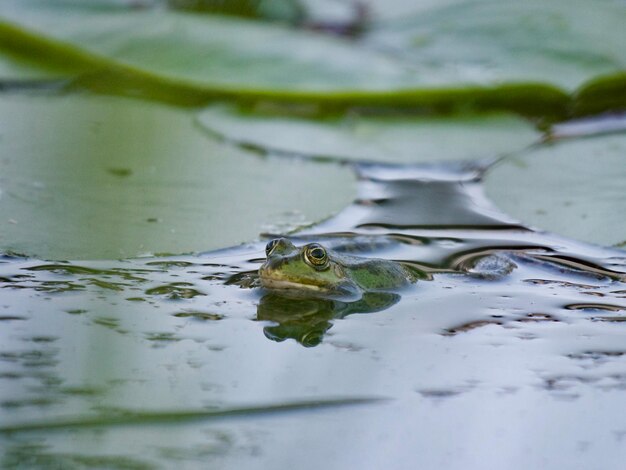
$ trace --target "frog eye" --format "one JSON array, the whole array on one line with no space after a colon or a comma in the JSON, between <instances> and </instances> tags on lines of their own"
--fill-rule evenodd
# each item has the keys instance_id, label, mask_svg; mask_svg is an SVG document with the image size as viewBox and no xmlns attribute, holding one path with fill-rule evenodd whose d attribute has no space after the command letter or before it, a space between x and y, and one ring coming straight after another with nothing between
<instances>
[{"instance_id":1,"label":"frog eye","mask_svg":"<svg viewBox=\"0 0 626 470\"><path fill-rule=\"evenodd\" d=\"M327 263L328 258L326 250L322 246L318 244L312 244L307 246L304 253L306 260L312 265L317 267L322 266Z\"/></svg>"},{"instance_id":2,"label":"frog eye","mask_svg":"<svg viewBox=\"0 0 626 470\"><path fill-rule=\"evenodd\" d=\"M270 256L270 255L278 243L279 239L274 239L267 243L265 250L266 252L266 256Z\"/></svg>"}]
</instances>

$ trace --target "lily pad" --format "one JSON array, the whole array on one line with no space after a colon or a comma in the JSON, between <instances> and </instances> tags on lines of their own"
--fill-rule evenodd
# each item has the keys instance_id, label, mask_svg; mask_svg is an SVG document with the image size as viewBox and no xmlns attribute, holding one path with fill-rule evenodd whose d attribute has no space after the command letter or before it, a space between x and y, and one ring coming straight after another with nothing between
<instances>
[{"instance_id":1,"label":"lily pad","mask_svg":"<svg viewBox=\"0 0 626 470\"><path fill-rule=\"evenodd\" d=\"M57 97L27 96L2 96L0 110L0 248L52 259L118 258L158 252L176 253L207 250L236 244L256 238L260 232L288 230L329 216L349 203L356 191L349 168L276 158L263 159L211 140L198 129L191 112L131 99L77 96Z\"/></svg>"},{"instance_id":2,"label":"lily pad","mask_svg":"<svg viewBox=\"0 0 626 470\"><path fill-rule=\"evenodd\" d=\"M268 113L239 110L235 106L217 105L208 108L199 115L199 122L209 130L227 140L249 147L254 147L268 151L279 151L311 156L355 160L364 160L401 163L486 158L521 149L537 140L539 133L525 120L506 114L480 115L465 115L449 117L423 117L389 116L378 117L353 115L320 119L289 117Z\"/></svg>"},{"instance_id":3,"label":"lily pad","mask_svg":"<svg viewBox=\"0 0 626 470\"><path fill-rule=\"evenodd\" d=\"M626 246L626 196L626 134L563 141L557 144L544 146L525 156L509 159L489 172L486 179L487 195L504 211L526 223L576 239L606 245Z\"/></svg>"},{"instance_id":4,"label":"lily pad","mask_svg":"<svg viewBox=\"0 0 626 470\"><path fill-rule=\"evenodd\" d=\"M425 66L417 73L396 58L357 44L311 32L299 31L276 25L212 15L197 15L158 10L137 11L60 8L36 0L15 2L8 0L0 5L0 36L3 50L39 61L43 66L68 67L68 76L75 76L77 72L89 72L89 79L80 80L81 86L109 93L140 93L155 99L192 103L219 98L253 100L275 100L345 108L357 105L424 108L447 111L458 108L512 110L523 114L561 116L567 109L569 98L563 91L551 85L520 82L503 84L486 81L468 83L463 76L450 76L445 65Z\"/></svg>"},{"instance_id":5,"label":"lily pad","mask_svg":"<svg viewBox=\"0 0 626 470\"><path fill-rule=\"evenodd\" d=\"M370 37L371 43L396 50L401 57L411 60L419 74L428 74L428 70L437 70L438 80L448 83L496 83L510 81L532 81L548 83L570 90L599 75L615 73L626 68L626 10L622 2L611 0L586 1L582 0L569 0L506 2L480 0L460 2L419 12L414 15L385 23L374 29Z\"/></svg>"},{"instance_id":6,"label":"lily pad","mask_svg":"<svg viewBox=\"0 0 626 470\"><path fill-rule=\"evenodd\" d=\"M26 61L16 57L12 57L10 54L0 55L0 85L12 84L20 81L43 80L59 78L67 75L64 72L56 73L35 63Z\"/></svg>"},{"instance_id":7,"label":"lily pad","mask_svg":"<svg viewBox=\"0 0 626 470\"><path fill-rule=\"evenodd\" d=\"M44 48L52 48L46 60L63 62L68 56L81 61L89 68L123 66L129 70L155 75L164 80L200 88L292 90L387 89L415 83L414 75L392 60L342 41L319 34L300 32L281 26L216 15L198 15L158 10L133 11L123 10L96 11L86 8L59 8L32 1L0 7L0 16L9 23L0 24L0 29L29 38ZM5 45L26 54L33 53L34 48L23 47L19 44Z\"/></svg>"},{"instance_id":8,"label":"lily pad","mask_svg":"<svg viewBox=\"0 0 626 470\"><path fill-rule=\"evenodd\" d=\"M601 113L605 111L618 110L623 111L626 107L626 70L612 75L600 77L585 84L585 86L578 90L574 102L574 113L578 115L595 114Z\"/></svg>"}]
</instances>

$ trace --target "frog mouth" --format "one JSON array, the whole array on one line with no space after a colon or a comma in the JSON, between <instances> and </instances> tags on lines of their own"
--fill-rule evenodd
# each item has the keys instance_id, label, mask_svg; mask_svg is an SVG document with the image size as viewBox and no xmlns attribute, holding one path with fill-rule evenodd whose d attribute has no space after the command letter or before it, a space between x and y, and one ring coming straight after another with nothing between
<instances>
[{"instance_id":1,"label":"frog mouth","mask_svg":"<svg viewBox=\"0 0 626 470\"><path fill-rule=\"evenodd\" d=\"M304 289L319 292L324 292L329 290L315 284L307 284L299 282L291 281L274 276L266 271L261 271L259 278L263 287L270 289L296 289L300 290Z\"/></svg>"},{"instance_id":2,"label":"frog mouth","mask_svg":"<svg viewBox=\"0 0 626 470\"><path fill-rule=\"evenodd\" d=\"M273 269L266 267L262 267L259 271L259 277L260 283L264 288L287 290L285 289L298 290L306 290L314 292L327 292L330 290L325 286L318 283L311 282L309 283L290 280L284 278L281 274Z\"/></svg>"},{"instance_id":3,"label":"frog mouth","mask_svg":"<svg viewBox=\"0 0 626 470\"><path fill-rule=\"evenodd\" d=\"M296 289L300 290L305 289L317 292L324 291L328 290L317 285L300 283L296 282L290 281L267 277L260 277L260 281L262 286L267 288L276 289Z\"/></svg>"},{"instance_id":4,"label":"frog mouth","mask_svg":"<svg viewBox=\"0 0 626 470\"><path fill-rule=\"evenodd\" d=\"M319 283L312 283L298 282L282 278L279 274L273 272L267 269L261 269L259 272L259 280L262 287L269 289L287 292L305 292L316 295L347 297L354 297L359 295L358 289L352 286L343 284L339 285L326 285Z\"/></svg>"}]
</instances>

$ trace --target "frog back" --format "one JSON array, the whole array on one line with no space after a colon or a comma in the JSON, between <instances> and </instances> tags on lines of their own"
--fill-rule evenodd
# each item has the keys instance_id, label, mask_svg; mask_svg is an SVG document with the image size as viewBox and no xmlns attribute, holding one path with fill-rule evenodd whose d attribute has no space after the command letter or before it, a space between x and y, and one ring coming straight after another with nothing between
<instances>
[{"instance_id":1,"label":"frog back","mask_svg":"<svg viewBox=\"0 0 626 470\"><path fill-rule=\"evenodd\" d=\"M364 290L377 290L396 289L408 285L417 279L410 270L401 264L393 261L378 259L367 259L342 255L337 255L341 263L352 281Z\"/></svg>"}]
</instances>

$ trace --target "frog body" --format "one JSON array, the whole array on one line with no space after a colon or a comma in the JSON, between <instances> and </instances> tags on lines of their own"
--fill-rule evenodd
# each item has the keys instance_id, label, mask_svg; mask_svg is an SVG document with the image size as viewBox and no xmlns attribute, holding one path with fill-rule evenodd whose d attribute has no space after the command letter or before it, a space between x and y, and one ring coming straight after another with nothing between
<instances>
[{"instance_id":1,"label":"frog body","mask_svg":"<svg viewBox=\"0 0 626 470\"><path fill-rule=\"evenodd\" d=\"M285 238L279 238L268 242L266 249L267 259L259 270L259 279L263 288L345 295L358 295L364 292L396 290L414 282L419 278L418 274L408 267L400 263L388 260L351 256L328 250L318 243L311 243L298 248Z\"/></svg>"}]
</instances>

